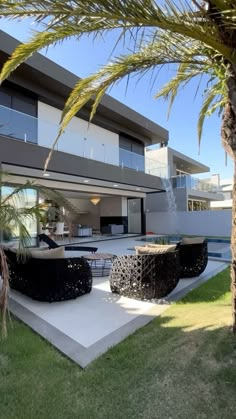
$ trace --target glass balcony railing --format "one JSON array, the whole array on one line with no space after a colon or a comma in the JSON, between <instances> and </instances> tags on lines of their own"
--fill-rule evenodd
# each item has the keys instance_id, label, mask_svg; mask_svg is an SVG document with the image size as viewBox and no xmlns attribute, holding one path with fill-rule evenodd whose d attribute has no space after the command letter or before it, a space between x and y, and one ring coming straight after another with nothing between
<instances>
[{"instance_id":1,"label":"glass balcony railing","mask_svg":"<svg viewBox=\"0 0 236 419\"><path fill-rule=\"evenodd\" d=\"M119 165L122 167L124 167L144 172L145 170L145 157L142 155L135 153L129 151L121 148L119 150Z\"/></svg>"},{"instance_id":2,"label":"glass balcony railing","mask_svg":"<svg viewBox=\"0 0 236 419\"><path fill-rule=\"evenodd\" d=\"M34 117L28 115L14 110L0 105L0 134L27 142L36 143L37 145L37 131L38 131L37 127L38 119Z\"/></svg>"},{"instance_id":3,"label":"glass balcony railing","mask_svg":"<svg viewBox=\"0 0 236 419\"><path fill-rule=\"evenodd\" d=\"M213 192L215 193L219 191L218 187L212 183L193 177L190 175L180 175L178 176L172 177L172 180L173 188L185 188L208 192Z\"/></svg>"},{"instance_id":4,"label":"glass balcony railing","mask_svg":"<svg viewBox=\"0 0 236 419\"><path fill-rule=\"evenodd\" d=\"M96 138L96 133L93 128L89 134L90 138L88 138L88 131L84 129L84 135L79 134L81 133L80 119L73 121L76 128L74 130L67 128L60 138L56 146L56 150L88 159L99 161L105 163L146 173L160 177L168 177L168 167L162 163L151 159L145 156L123 149L111 144L108 136L101 144L101 133L98 141ZM32 117L28 115L0 105L0 135L9 137L27 142L33 143L51 149L54 141L58 133L58 124L54 124L44 120Z\"/></svg>"}]
</instances>

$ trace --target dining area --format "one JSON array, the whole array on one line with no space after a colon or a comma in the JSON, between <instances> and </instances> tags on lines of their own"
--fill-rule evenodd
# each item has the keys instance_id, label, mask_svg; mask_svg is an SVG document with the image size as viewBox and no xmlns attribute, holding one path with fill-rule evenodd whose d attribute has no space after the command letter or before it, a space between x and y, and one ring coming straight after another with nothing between
<instances>
[{"instance_id":1,"label":"dining area","mask_svg":"<svg viewBox=\"0 0 236 419\"><path fill-rule=\"evenodd\" d=\"M51 200L46 200L40 205L39 230L39 234L45 234L56 239L62 239L69 236L70 232L69 225L64 212L64 208L62 208L55 202Z\"/></svg>"}]
</instances>

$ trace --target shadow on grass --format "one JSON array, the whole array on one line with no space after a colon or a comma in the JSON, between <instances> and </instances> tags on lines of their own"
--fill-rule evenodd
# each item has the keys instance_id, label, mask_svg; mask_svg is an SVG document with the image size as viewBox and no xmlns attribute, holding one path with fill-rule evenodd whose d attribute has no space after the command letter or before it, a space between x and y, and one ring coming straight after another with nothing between
<instances>
[{"instance_id":1,"label":"shadow on grass","mask_svg":"<svg viewBox=\"0 0 236 419\"><path fill-rule=\"evenodd\" d=\"M229 267L224 270L208 281L197 288L190 292L183 298L176 304L195 303L204 303L213 302L223 299L226 294L230 292L230 269Z\"/></svg>"},{"instance_id":2,"label":"shadow on grass","mask_svg":"<svg viewBox=\"0 0 236 419\"><path fill-rule=\"evenodd\" d=\"M10 331L8 340L1 344L0 357L0 385L1 403L0 418L9 419L25 417L37 419L42 418L58 419L62 418L117 419L127 418L131 419L186 418L192 417L201 418L220 418L235 417L236 403L235 395L236 387L236 341L227 324L220 327L211 306L207 320L198 325L196 304L190 317L182 319L181 307L173 306L168 312L138 331L95 361L84 370L62 355L20 322L14 322L14 329Z\"/></svg>"},{"instance_id":3,"label":"shadow on grass","mask_svg":"<svg viewBox=\"0 0 236 419\"><path fill-rule=\"evenodd\" d=\"M231 314L229 288L229 270L226 270L193 292L178 304L173 305L159 317L110 350L83 370L56 350L22 323L14 321L14 329L9 331L9 337L5 342L1 342L0 351L0 387L1 401L0 418L9 419L17 418L84 419L123 419L196 418L224 418L235 417L236 405L236 339L230 330Z\"/></svg>"}]
</instances>

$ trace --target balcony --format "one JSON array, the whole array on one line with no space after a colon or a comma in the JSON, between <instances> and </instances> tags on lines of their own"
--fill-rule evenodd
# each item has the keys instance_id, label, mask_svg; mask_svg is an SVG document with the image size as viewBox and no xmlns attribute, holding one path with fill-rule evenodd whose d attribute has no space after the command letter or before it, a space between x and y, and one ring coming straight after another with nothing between
<instances>
[{"instance_id":1,"label":"balcony","mask_svg":"<svg viewBox=\"0 0 236 419\"><path fill-rule=\"evenodd\" d=\"M214 184L201 179L196 178L191 176L192 175L181 175L173 177L172 176L172 180L173 188L184 188L196 190L204 192L208 192L215 193L219 192L219 188Z\"/></svg>"},{"instance_id":2,"label":"balcony","mask_svg":"<svg viewBox=\"0 0 236 419\"><path fill-rule=\"evenodd\" d=\"M28 115L14 110L0 105L0 134L5 136L31 143L37 144L38 128L38 119L34 117Z\"/></svg>"},{"instance_id":3,"label":"balcony","mask_svg":"<svg viewBox=\"0 0 236 419\"><path fill-rule=\"evenodd\" d=\"M66 129L60 138L56 146L56 150L84 158L118 166L160 177L166 177L168 172L167 168L164 164L151 159L145 156L128 151L110 143L108 137L104 143L95 139L86 137L80 134L77 130ZM0 105L0 135L27 142L51 149L58 132L58 124L54 124L47 121L32 117L28 115ZM89 135L87 130L85 135Z\"/></svg>"}]
</instances>

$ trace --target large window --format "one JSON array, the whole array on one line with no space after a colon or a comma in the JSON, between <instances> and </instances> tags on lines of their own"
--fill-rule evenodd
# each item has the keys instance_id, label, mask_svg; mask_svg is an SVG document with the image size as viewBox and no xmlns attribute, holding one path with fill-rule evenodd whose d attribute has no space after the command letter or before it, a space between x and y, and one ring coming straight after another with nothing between
<instances>
[{"instance_id":1,"label":"large window","mask_svg":"<svg viewBox=\"0 0 236 419\"><path fill-rule=\"evenodd\" d=\"M0 134L10 137L25 141L26 142L37 143L37 100L25 91L14 89L12 84L9 83L0 89Z\"/></svg>"},{"instance_id":2,"label":"large window","mask_svg":"<svg viewBox=\"0 0 236 419\"><path fill-rule=\"evenodd\" d=\"M222 194L223 192L224 200L228 200L232 199L232 192L230 191L223 191Z\"/></svg>"},{"instance_id":3,"label":"large window","mask_svg":"<svg viewBox=\"0 0 236 419\"><path fill-rule=\"evenodd\" d=\"M196 211L209 210L210 208L209 203L208 201L192 199L188 199L188 211Z\"/></svg>"},{"instance_id":4,"label":"large window","mask_svg":"<svg viewBox=\"0 0 236 419\"><path fill-rule=\"evenodd\" d=\"M136 140L124 135L125 134L121 134L119 138L119 144L120 150L119 154L120 166L129 168L134 169L139 171L143 171L145 170L144 159L144 145Z\"/></svg>"},{"instance_id":5,"label":"large window","mask_svg":"<svg viewBox=\"0 0 236 419\"><path fill-rule=\"evenodd\" d=\"M19 196L15 195L7 201L7 203L17 208L33 208L36 204L38 199L36 190L31 189L27 189L23 192ZM24 224L28 231L31 237L31 241L27 244L32 245L36 245L37 229L37 222L36 218L28 217L24 219ZM17 227L14 227L11 236L9 232L0 229L0 237L2 242L8 242L17 241L19 236L19 232ZM8 186L4 186L1 190L1 199L4 200L8 196L14 191L14 187Z\"/></svg>"}]
</instances>

